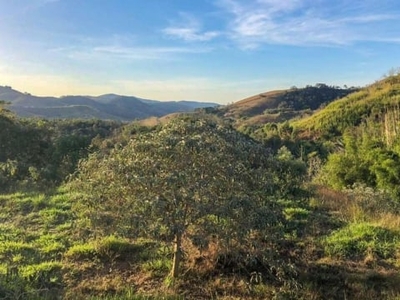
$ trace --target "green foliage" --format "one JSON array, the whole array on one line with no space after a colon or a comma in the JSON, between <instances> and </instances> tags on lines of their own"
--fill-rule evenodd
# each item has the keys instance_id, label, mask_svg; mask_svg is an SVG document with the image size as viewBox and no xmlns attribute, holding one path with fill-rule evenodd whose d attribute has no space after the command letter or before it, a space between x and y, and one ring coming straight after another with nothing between
<instances>
[{"instance_id":1,"label":"green foliage","mask_svg":"<svg viewBox=\"0 0 400 300\"><path fill-rule=\"evenodd\" d=\"M294 157L287 147L283 146L278 151L276 156L278 164L276 165L276 169L279 173L279 182L277 182L276 188L279 193L280 197L284 199L296 195L300 198L305 196L305 192L302 188L305 178L307 169L306 165L303 161L299 159L295 159Z\"/></svg>"},{"instance_id":2,"label":"green foliage","mask_svg":"<svg viewBox=\"0 0 400 300\"><path fill-rule=\"evenodd\" d=\"M358 89L348 88L342 89L338 87L328 86L324 84L318 84L315 86L308 86L304 88L293 88L289 90L273 91L253 96L227 106L214 108L208 108L203 111L220 116L224 116L234 117L239 126L270 122L280 122L306 114L321 107L335 100L344 97Z\"/></svg>"},{"instance_id":3,"label":"green foliage","mask_svg":"<svg viewBox=\"0 0 400 300\"><path fill-rule=\"evenodd\" d=\"M400 200L400 187L398 183L400 182L400 156L385 145L373 125L367 124L359 128L346 131L344 135L344 151L330 155L321 175L322 180L335 188L340 189L348 188L356 184L364 184L371 187L387 191L394 199Z\"/></svg>"},{"instance_id":4,"label":"green foliage","mask_svg":"<svg viewBox=\"0 0 400 300\"><path fill-rule=\"evenodd\" d=\"M113 122L92 120L88 121L65 120L51 121L36 119L20 119L0 109L0 143L1 147L0 156L0 191L12 191L18 189L29 189L33 187L37 189L44 189L59 184L67 176L75 171L78 161L89 153L89 147L93 138L109 136L113 131L121 126L119 123Z\"/></svg>"},{"instance_id":5,"label":"green foliage","mask_svg":"<svg viewBox=\"0 0 400 300\"><path fill-rule=\"evenodd\" d=\"M304 88L293 88L283 94L279 97L280 99L279 108L289 108L295 110L302 110L309 109L314 110L318 109L321 105L325 105L334 100L344 97L350 93L354 92L357 89L343 89L336 87L329 86L324 84L318 84L315 86L308 86Z\"/></svg>"},{"instance_id":6,"label":"green foliage","mask_svg":"<svg viewBox=\"0 0 400 300\"><path fill-rule=\"evenodd\" d=\"M353 223L344 228L338 230L334 232L323 241L326 253L332 256L336 256L344 258L355 258L362 259L371 253L382 258L389 258L394 256L396 250L399 245L400 238L400 234L381 227L372 225L368 223Z\"/></svg>"},{"instance_id":7,"label":"green foliage","mask_svg":"<svg viewBox=\"0 0 400 300\"><path fill-rule=\"evenodd\" d=\"M298 166L285 160L276 160L267 153L261 145L214 119L192 116L176 119L156 131L133 137L125 147L111 151L110 156L91 155L88 160L81 163L79 177L71 184L74 189L88 192L80 200L77 211L84 212L90 219L95 230L99 229L104 233L116 232L122 236L138 237L143 235L171 241L184 234L189 237L202 236L206 239L218 236L223 241L229 244L230 240L246 238L250 229L265 230L265 235L274 236L277 232L274 228L283 220L279 206L270 198L282 190L282 184L291 184L296 188L295 182L279 172L291 166L292 176ZM217 223L210 225L207 220L210 215L216 216Z\"/></svg>"},{"instance_id":8,"label":"green foliage","mask_svg":"<svg viewBox=\"0 0 400 300\"><path fill-rule=\"evenodd\" d=\"M33 244L41 251L41 255L42 257L46 257L50 259L58 256L62 254L68 244L66 240L66 238L59 235L53 234L42 234L44 235L40 235L40 237L35 240Z\"/></svg>"}]
</instances>

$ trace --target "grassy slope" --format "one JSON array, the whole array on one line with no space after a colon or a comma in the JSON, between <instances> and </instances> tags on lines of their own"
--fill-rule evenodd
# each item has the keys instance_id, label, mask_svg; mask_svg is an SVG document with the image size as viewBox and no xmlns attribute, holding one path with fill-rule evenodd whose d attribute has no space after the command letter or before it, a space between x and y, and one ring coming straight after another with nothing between
<instances>
[{"instance_id":1,"label":"grassy slope","mask_svg":"<svg viewBox=\"0 0 400 300\"><path fill-rule=\"evenodd\" d=\"M362 299L397 299L400 294L400 280L399 276L400 258L396 250L400 246L399 215L385 213L365 213L362 202L352 202L345 194L319 188L309 205L301 206L293 202L286 202L285 214L288 220L287 235L280 250L283 259L291 261L294 266L295 274L289 265L280 276L287 276L286 272L292 273L292 279L279 282L271 277L271 270L262 270L262 284L250 284L250 274L227 272L224 266L210 264L207 258L213 255L213 248L204 250L200 261L195 252L186 254L185 278L177 282L175 288L171 289L168 273L171 265L171 250L159 241L123 239L111 236L103 238L84 238L81 234L86 225L70 209L79 196L70 194L65 190L59 190L49 195L33 193L18 193L0 196L0 299L54 299L62 294L65 299L271 299L275 296L281 299Z\"/></svg>"},{"instance_id":2,"label":"grassy slope","mask_svg":"<svg viewBox=\"0 0 400 300\"><path fill-rule=\"evenodd\" d=\"M266 109L270 109L277 108L279 104L279 96L283 95L287 90L280 90L278 91L273 91L260 94L249 97L227 106L225 111L226 116L253 116L262 114Z\"/></svg>"},{"instance_id":3,"label":"grassy slope","mask_svg":"<svg viewBox=\"0 0 400 300\"><path fill-rule=\"evenodd\" d=\"M331 103L327 106L311 116L294 122L293 125L302 132L308 132L312 135L335 134L339 135L348 127L359 125L362 121L372 116L379 119L382 113L399 106L400 102L400 74L384 79L361 90Z\"/></svg>"}]
</instances>

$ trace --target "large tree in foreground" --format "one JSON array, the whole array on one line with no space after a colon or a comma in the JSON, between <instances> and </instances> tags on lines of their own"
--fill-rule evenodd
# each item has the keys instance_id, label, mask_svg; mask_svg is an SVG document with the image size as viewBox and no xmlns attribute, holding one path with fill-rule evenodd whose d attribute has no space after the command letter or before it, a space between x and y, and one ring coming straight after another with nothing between
<instances>
[{"instance_id":1,"label":"large tree in foreground","mask_svg":"<svg viewBox=\"0 0 400 300\"><path fill-rule=\"evenodd\" d=\"M279 182L273 171L277 163L261 145L218 121L208 118L192 116L178 118L152 132L134 136L126 146L114 149L109 155L101 157L94 154L80 164L80 172L72 186L86 192L82 202L94 228L99 229L104 233L117 232L122 235L137 237L142 235L166 239L174 245L174 255L171 275L176 278L180 273L180 265L183 259L182 238L190 239L195 246L202 247L206 246L211 237L233 244L250 236L250 232L261 232L264 238L275 234L273 228L279 223L281 212L272 196Z\"/></svg>"}]
</instances>

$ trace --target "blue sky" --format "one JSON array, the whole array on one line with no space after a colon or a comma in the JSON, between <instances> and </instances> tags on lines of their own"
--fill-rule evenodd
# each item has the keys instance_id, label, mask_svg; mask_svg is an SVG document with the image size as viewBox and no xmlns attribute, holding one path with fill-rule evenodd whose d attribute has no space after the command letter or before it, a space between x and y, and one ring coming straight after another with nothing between
<instances>
[{"instance_id":1,"label":"blue sky","mask_svg":"<svg viewBox=\"0 0 400 300\"><path fill-rule=\"evenodd\" d=\"M0 85L9 85L16 89L38 95L69 95L74 94L97 95L107 93L115 93L161 100L195 100L228 103L265 91L319 83L334 85L362 86L378 80L391 69L400 67L400 2L396 0L226 0L0 0Z\"/></svg>"}]
</instances>

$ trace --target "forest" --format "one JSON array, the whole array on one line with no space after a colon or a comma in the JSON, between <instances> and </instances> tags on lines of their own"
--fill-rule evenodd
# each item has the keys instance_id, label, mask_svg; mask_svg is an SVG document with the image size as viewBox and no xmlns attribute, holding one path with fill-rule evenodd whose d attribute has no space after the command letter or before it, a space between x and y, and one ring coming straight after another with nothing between
<instances>
[{"instance_id":1,"label":"forest","mask_svg":"<svg viewBox=\"0 0 400 300\"><path fill-rule=\"evenodd\" d=\"M314 87L294 88L270 97L257 97L257 107L249 107L249 102L176 115L165 121L149 125L139 121L125 122L97 120L21 118L9 111L4 100L0 105L0 299L290 299L400 299L400 75L392 75L363 88L341 89L320 84ZM271 121L255 122L272 113L281 116Z\"/></svg>"}]
</instances>

